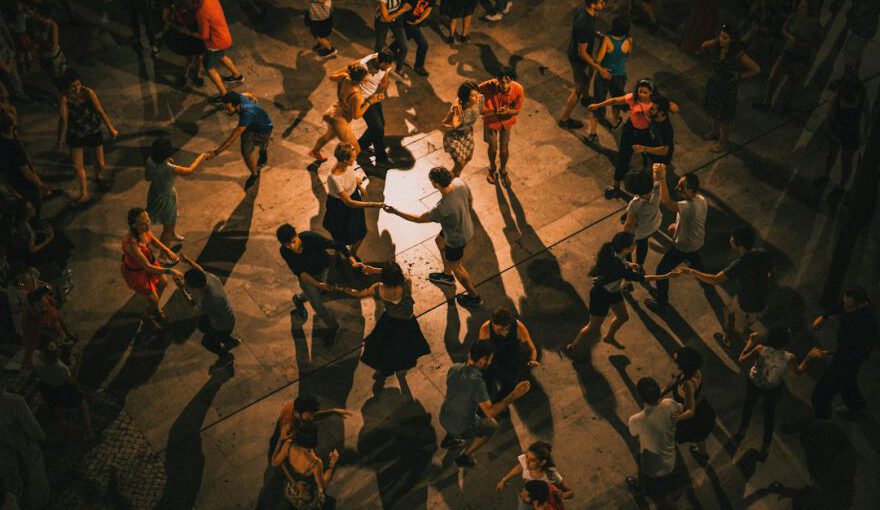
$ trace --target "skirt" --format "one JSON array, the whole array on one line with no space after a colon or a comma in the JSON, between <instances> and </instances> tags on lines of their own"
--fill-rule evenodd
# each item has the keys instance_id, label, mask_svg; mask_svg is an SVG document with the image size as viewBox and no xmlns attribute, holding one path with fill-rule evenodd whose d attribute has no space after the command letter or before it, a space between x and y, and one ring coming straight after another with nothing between
<instances>
[{"instance_id":1,"label":"skirt","mask_svg":"<svg viewBox=\"0 0 880 510\"><path fill-rule=\"evenodd\" d=\"M361 361L366 365L380 372L388 374L414 367L419 357L430 353L430 348L415 317L405 319L393 318L386 313L381 316L372 332L366 337Z\"/></svg>"},{"instance_id":2,"label":"skirt","mask_svg":"<svg viewBox=\"0 0 880 510\"><path fill-rule=\"evenodd\" d=\"M326 202L326 209L322 225L331 235L333 239L347 245L351 245L363 239L367 233L364 208L348 207L341 199L328 195ZM354 200L361 200L360 192L357 187L350 197Z\"/></svg>"},{"instance_id":3,"label":"skirt","mask_svg":"<svg viewBox=\"0 0 880 510\"><path fill-rule=\"evenodd\" d=\"M443 146L445 150L455 162L464 162L468 161L473 157L474 145L473 127L467 129L444 133L443 140Z\"/></svg>"},{"instance_id":4,"label":"skirt","mask_svg":"<svg viewBox=\"0 0 880 510\"><path fill-rule=\"evenodd\" d=\"M146 208L152 222L159 225L172 225L176 224L178 216L177 207L177 197L176 190L172 189L171 193L164 194L154 193L149 193Z\"/></svg>"},{"instance_id":5,"label":"skirt","mask_svg":"<svg viewBox=\"0 0 880 510\"><path fill-rule=\"evenodd\" d=\"M678 422L675 435L676 442L681 443L691 443L705 440L710 434L715 425L716 413L714 409L704 397L697 405L695 414L692 418Z\"/></svg>"}]
</instances>

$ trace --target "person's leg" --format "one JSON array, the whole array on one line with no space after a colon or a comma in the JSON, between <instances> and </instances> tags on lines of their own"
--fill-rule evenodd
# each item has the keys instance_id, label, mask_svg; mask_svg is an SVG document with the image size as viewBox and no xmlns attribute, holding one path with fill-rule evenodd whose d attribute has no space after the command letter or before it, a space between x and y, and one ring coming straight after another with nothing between
<instances>
[{"instance_id":1,"label":"person's leg","mask_svg":"<svg viewBox=\"0 0 880 510\"><path fill-rule=\"evenodd\" d=\"M320 154L321 149L334 138L336 138L337 135L333 125L335 121L331 121L327 122L327 127L325 132L317 139L315 144L310 154L312 157L319 158L324 158Z\"/></svg>"},{"instance_id":2,"label":"person's leg","mask_svg":"<svg viewBox=\"0 0 880 510\"><path fill-rule=\"evenodd\" d=\"M358 140L358 144L361 151L367 150L372 145L377 158L377 162L382 159L384 155L379 153L377 149L377 141L381 139L384 134L384 126L382 126L382 122L380 114L381 108L381 103L376 103L369 107L364 113L362 117L366 124L367 128Z\"/></svg>"},{"instance_id":3,"label":"person's leg","mask_svg":"<svg viewBox=\"0 0 880 510\"><path fill-rule=\"evenodd\" d=\"M741 414L739 426L735 435L741 440L745 435L751 420L753 410L760 394L760 389L751 382L747 376L746 381L745 396L741 410ZM764 402L766 406L766 398Z\"/></svg>"},{"instance_id":4,"label":"person's leg","mask_svg":"<svg viewBox=\"0 0 880 510\"><path fill-rule=\"evenodd\" d=\"M572 343L568 347L568 351L576 351L582 343L588 345L599 338L602 326L607 316L596 316L591 313L588 322L580 331Z\"/></svg>"},{"instance_id":5,"label":"person's leg","mask_svg":"<svg viewBox=\"0 0 880 510\"><path fill-rule=\"evenodd\" d=\"M837 141L829 139L828 142L828 150L826 158L826 162L824 172L824 178L825 180L829 179L835 162L836 162L838 154L841 152L841 145Z\"/></svg>"},{"instance_id":6,"label":"person's leg","mask_svg":"<svg viewBox=\"0 0 880 510\"><path fill-rule=\"evenodd\" d=\"M780 57L774 64L770 71L763 101L763 102L758 105L765 107L770 107L774 96L780 83L783 73L781 73L782 57Z\"/></svg>"},{"instance_id":7,"label":"person's leg","mask_svg":"<svg viewBox=\"0 0 880 510\"><path fill-rule=\"evenodd\" d=\"M106 167L103 145L99 145L94 148L94 154L95 162L94 167L96 183L103 186L105 183L104 171Z\"/></svg>"},{"instance_id":8,"label":"person's leg","mask_svg":"<svg viewBox=\"0 0 880 510\"><path fill-rule=\"evenodd\" d=\"M811 401L815 416L820 419L827 419L831 418L832 412L831 404L833 399L839 392L839 380L840 376L838 366L832 365L828 369L817 381L813 389L811 396Z\"/></svg>"},{"instance_id":9,"label":"person's leg","mask_svg":"<svg viewBox=\"0 0 880 510\"><path fill-rule=\"evenodd\" d=\"M851 410L859 412L864 410L867 406L866 400L860 390L858 382L859 374L861 366L859 363L854 365L850 365L843 371L840 392L842 398L846 406Z\"/></svg>"},{"instance_id":10,"label":"person's leg","mask_svg":"<svg viewBox=\"0 0 880 510\"><path fill-rule=\"evenodd\" d=\"M456 26L458 19L454 17L450 17L449 28L449 36L446 41L450 43L454 42L454 39L456 31Z\"/></svg>"},{"instance_id":11,"label":"person's leg","mask_svg":"<svg viewBox=\"0 0 880 510\"><path fill-rule=\"evenodd\" d=\"M244 132L241 137L241 144L240 151L244 162L251 176L256 176L258 171L257 164L258 153L253 138L253 133Z\"/></svg>"},{"instance_id":12,"label":"person's leg","mask_svg":"<svg viewBox=\"0 0 880 510\"><path fill-rule=\"evenodd\" d=\"M467 447L462 454L468 456L472 455L480 448L485 445L498 428L498 422L493 418L485 418L481 420L480 425L479 424L480 429L477 436L474 439Z\"/></svg>"},{"instance_id":13,"label":"person's leg","mask_svg":"<svg viewBox=\"0 0 880 510\"><path fill-rule=\"evenodd\" d=\"M671 247L663 256L657 266L656 273L661 275L666 274L679 265L685 260L684 254L675 247ZM657 293L656 298L656 302L659 307L664 307L668 305L669 300L668 296L669 286L669 280L657 280L656 285Z\"/></svg>"},{"instance_id":14,"label":"person's leg","mask_svg":"<svg viewBox=\"0 0 880 510\"><path fill-rule=\"evenodd\" d=\"M725 303L723 311L722 340L724 347L729 348L732 340L736 335L736 329L737 303L732 301Z\"/></svg>"},{"instance_id":15,"label":"person's leg","mask_svg":"<svg viewBox=\"0 0 880 510\"><path fill-rule=\"evenodd\" d=\"M221 61L225 67L229 70L232 76L235 77L241 76L241 73L235 65L231 58L224 54L221 59Z\"/></svg>"},{"instance_id":16,"label":"person's leg","mask_svg":"<svg viewBox=\"0 0 880 510\"><path fill-rule=\"evenodd\" d=\"M763 390L763 401L763 431L762 450L766 451L771 443L773 434L775 429L775 415L778 401L782 393L782 386L774 389Z\"/></svg>"},{"instance_id":17,"label":"person's leg","mask_svg":"<svg viewBox=\"0 0 880 510\"><path fill-rule=\"evenodd\" d=\"M619 144L618 156L615 163L614 176L614 189L619 192L621 184L629 170L631 160L633 152L631 147L635 142L635 128L628 121L624 126Z\"/></svg>"},{"instance_id":18,"label":"person's leg","mask_svg":"<svg viewBox=\"0 0 880 510\"><path fill-rule=\"evenodd\" d=\"M429 44L421 30L421 25L406 25L406 32L407 36L415 41L417 48L414 69L424 69L425 62L427 53L429 49Z\"/></svg>"},{"instance_id":19,"label":"person's leg","mask_svg":"<svg viewBox=\"0 0 880 510\"><path fill-rule=\"evenodd\" d=\"M80 195L78 201L83 202L89 199L87 180L84 164L84 149L81 147L72 148L71 146L70 151L72 162L80 190Z\"/></svg>"},{"instance_id":20,"label":"person's leg","mask_svg":"<svg viewBox=\"0 0 880 510\"><path fill-rule=\"evenodd\" d=\"M300 287L317 315L321 318L326 325L332 329L337 329L339 325L336 319L330 311L324 306L321 290L305 281L304 279L300 278ZM326 277L326 270L323 275L319 275L322 279Z\"/></svg>"},{"instance_id":21,"label":"person's leg","mask_svg":"<svg viewBox=\"0 0 880 510\"><path fill-rule=\"evenodd\" d=\"M377 162L387 162L389 159L384 141L385 135L385 124L383 104L380 102L371 107L376 109L377 113L374 126L372 127L371 140L374 148L374 152Z\"/></svg>"},{"instance_id":22,"label":"person's leg","mask_svg":"<svg viewBox=\"0 0 880 510\"><path fill-rule=\"evenodd\" d=\"M468 15L463 18L462 31L461 35L465 37L469 35L470 26L471 26L472 15Z\"/></svg>"},{"instance_id":23,"label":"person's leg","mask_svg":"<svg viewBox=\"0 0 880 510\"><path fill-rule=\"evenodd\" d=\"M460 177L462 171L466 164L467 163L459 160L454 160L453 168L451 170L453 177Z\"/></svg>"},{"instance_id":24,"label":"person's leg","mask_svg":"<svg viewBox=\"0 0 880 510\"><path fill-rule=\"evenodd\" d=\"M636 263L641 267L643 267L647 256L649 245L649 238L647 237L636 241Z\"/></svg>"},{"instance_id":25,"label":"person's leg","mask_svg":"<svg viewBox=\"0 0 880 510\"><path fill-rule=\"evenodd\" d=\"M394 36L394 42L392 46L396 53L396 67L398 71L402 70L405 63L408 52L407 33L402 23L394 23L390 25L390 29Z\"/></svg>"},{"instance_id":26,"label":"person's leg","mask_svg":"<svg viewBox=\"0 0 880 510\"><path fill-rule=\"evenodd\" d=\"M478 297L479 295L475 287L471 276L463 264L461 260L456 260L458 261L451 262L450 265L452 272L461 285L465 288L467 294L474 297Z\"/></svg>"},{"instance_id":27,"label":"person's leg","mask_svg":"<svg viewBox=\"0 0 880 510\"><path fill-rule=\"evenodd\" d=\"M841 148L841 175L839 188L846 189L849 182L853 167L854 154L855 150L850 148Z\"/></svg>"},{"instance_id":28,"label":"person's leg","mask_svg":"<svg viewBox=\"0 0 880 510\"><path fill-rule=\"evenodd\" d=\"M227 90L225 86L219 73L215 67L212 66L205 69L210 80L214 85L217 90L218 95L222 96L226 94Z\"/></svg>"},{"instance_id":29,"label":"person's leg","mask_svg":"<svg viewBox=\"0 0 880 510\"><path fill-rule=\"evenodd\" d=\"M729 138L732 127L732 121L727 121L723 122L719 122L719 138L717 143L714 148L717 150L723 150L727 148L729 143Z\"/></svg>"},{"instance_id":30,"label":"person's leg","mask_svg":"<svg viewBox=\"0 0 880 510\"><path fill-rule=\"evenodd\" d=\"M376 19L374 27L375 41L374 48L376 52L380 52L385 46L386 39L389 28L388 24L378 19Z\"/></svg>"},{"instance_id":31,"label":"person's leg","mask_svg":"<svg viewBox=\"0 0 880 510\"><path fill-rule=\"evenodd\" d=\"M490 129L484 125L484 139L487 143L487 151L489 162L489 170L490 174L494 174L497 172L496 157L498 150L498 131Z\"/></svg>"},{"instance_id":32,"label":"person's leg","mask_svg":"<svg viewBox=\"0 0 880 510\"><path fill-rule=\"evenodd\" d=\"M507 165L509 157L509 144L512 127L506 127L502 126L499 130L499 148L500 172L503 180L507 173Z\"/></svg>"},{"instance_id":33,"label":"person's leg","mask_svg":"<svg viewBox=\"0 0 880 510\"><path fill-rule=\"evenodd\" d=\"M167 246L171 246L171 242L174 238L173 235L173 231L174 225L163 224L163 228L160 237L160 241Z\"/></svg>"},{"instance_id":34,"label":"person's leg","mask_svg":"<svg viewBox=\"0 0 880 510\"><path fill-rule=\"evenodd\" d=\"M611 322L608 330L602 339L603 342L620 345L615 338L616 333L629 318L628 311L625 302L621 301L616 303L611 304L611 309L614 314L614 317Z\"/></svg>"}]
</instances>

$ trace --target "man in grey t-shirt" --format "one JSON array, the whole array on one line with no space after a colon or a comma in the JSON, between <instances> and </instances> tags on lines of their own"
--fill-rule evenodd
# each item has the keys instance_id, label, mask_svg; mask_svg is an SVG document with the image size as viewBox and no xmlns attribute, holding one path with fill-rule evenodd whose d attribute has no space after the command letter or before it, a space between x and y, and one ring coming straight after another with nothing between
<instances>
[{"instance_id":1,"label":"man in grey t-shirt","mask_svg":"<svg viewBox=\"0 0 880 510\"><path fill-rule=\"evenodd\" d=\"M703 271L704 266L700 254L704 241L708 204L705 198L699 194L699 178L694 174L686 174L677 181L676 190L684 200L674 201L670 193L666 177L667 165L658 163L653 165L656 180L660 182L661 205L676 214L676 221L668 227L673 239L673 245L664 255L658 265L656 274L664 274L668 273L685 261L689 262L691 268ZM646 306L656 313L665 313L668 306L668 298L669 284L668 280L658 280L656 299L645 299Z\"/></svg>"},{"instance_id":2,"label":"man in grey t-shirt","mask_svg":"<svg viewBox=\"0 0 880 510\"><path fill-rule=\"evenodd\" d=\"M455 278L465 287L466 294L456 295L457 302L465 307L478 307L482 305L482 300L476 290L472 278L462 262L466 245L473 236L473 227L471 201L471 193L465 182L458 178L454 178L449 170L443 167L434 167L429 174L429 178L434 188L440 192L441 198L433 209L420 215L411 214L399 211L390 206L385 206L384 210L416 223L440 222L441 232L435 239L442 256L444 267L443 272L429 273L429 280L437 284L455 286Z\"/></svg>"},{"instance_id":3,"label":"man in grey t-shirt","mask_svg":"<svg viewBox=\"0 0 880 510\"><path fill-rule=\"evenodd\" d=\"M231 335L235 325L235 317L224 288L223 283L218 277L206 271L197 263L185 255L180 255L182 259L193 268L184 273L184 281L188 290L193 290L197 298L192 302L200 308L201 316L198 327L203 333L202 345L208 350L218 356L217 362L211 367L211 371L224 368L234 363L234 357L230 351L241 344L241 340Z\"/></svg>"}]
</instances>

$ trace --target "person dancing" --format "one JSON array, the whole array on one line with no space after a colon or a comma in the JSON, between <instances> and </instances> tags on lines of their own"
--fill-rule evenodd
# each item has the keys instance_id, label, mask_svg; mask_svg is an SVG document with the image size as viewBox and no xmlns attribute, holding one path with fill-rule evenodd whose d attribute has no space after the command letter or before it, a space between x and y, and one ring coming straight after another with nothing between
<instances>
[{"instance_id":1,"label":"person dancing","mask_svg":"<svg viewBox=\"0 0 880 510\"><path fill-rule=\"evenodd\" d=\"M325 132L316 142L309 154L315 161L323 163L328 158L320 153L321 149L335 137L341 142L351 144L355 150L355 159L360 151L360 147L351 127L352 120L361 118L366 110L374 104L385 98L383 93L374 94L368 100L364 101L359 85L366 77L368 73L367 69L359 62L355 62L344 69L339 70L331 74L329 79L337 84L337 101L323 114L323 120L328 124Z\"/></svg>"}]
</instances>

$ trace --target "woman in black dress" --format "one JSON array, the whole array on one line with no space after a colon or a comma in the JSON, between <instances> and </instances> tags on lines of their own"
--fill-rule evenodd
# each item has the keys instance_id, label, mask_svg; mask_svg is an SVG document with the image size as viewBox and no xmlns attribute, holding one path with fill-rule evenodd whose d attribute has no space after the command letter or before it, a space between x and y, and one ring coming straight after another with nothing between
<instances>
[{"instance_id":1,"label":"woman in black dress","mask_svg":"<svg viewBox=\"0 0 880 510\"><path fill-rule=\"evenodd\" d=\"M565 349L567 356L574 357L578 355L577 350L582 343L591 344L601 333L602 326L610 310L614 312L615 317L602 341L624 348L613 336L629 318L623 296L622 287L625 281L655 281L680 276L681 270L675 270L664 275L645 275L639 272L639 266L635 263L627 261L627 257L631 255L635 248L634 233L624 231L616 233L611 242L603 244L597 255L596 264L590 272L593 282L593 286L590 292L589 321L580 331L574 341L567 345Z\"/></svg>"},{"instance_id":2,"label":"woman in black dress","mask_svg":"<svg viewBox=\"0 0 880 510\"><path fill-rule=\"evenodd\" d=\"M707 83L704 99L704 110L713 120L713 128L705 137L711 140L718 140L711 149L714 153L726 150L729 140L731 124L736 115L738 84L741 79L751 78L760 72L760 67L745 52L737 29L727 24L723 24L717 38L705 41L701 47L702 51L712 51L711 73Z\"/></svg>"},{"instance_id":3,"label":"woman in black dress","mask_svg":"<svg viewBox=\"0 0 880 510\"><path fill-rule=\"evenodd\" d=\"M382 208L383 202L366 202L361 200L364 194L362 178L351 168L356 155L356 150L353 145L345 143L339 143L336 148L334 154L338 162L330 173L327 180L328 191L323 226L331 235L333 239L350 247L352 255L357 258L360 245L367 233L364 208Z\"/></svg>"},{"instance_id":4,"label":"woman in black dress","mask_svg":"<svg viewBox=\"0 0 880 510\"><path fill-rule=\"evenodd\" d=\"M479 340L491 342L494 348L494 355L491 363L484 373L484 377L488 390L493 401L499 400L512 392L517 383L527 378L529 368L539 366L537 350L525 325L515 317L513 312L505 306L501 306L494 311L491 318L482 325L479 332Z\"/></svg>"},{"instance_id":5,"label":"woman in black dress","mask_svg":"<svg viewBox=\"0 0 880 510\"><path fill-rule=\"evenodd\" d=\"M419 357L430 353L430 349L414 314L414 301L412 297L411 281L403 273L397 262L387 261L381 269L363 266L364 272L368 274L380 273L380 282L362 290L343 288L335 289L353 297L362 298L374 297L384 305L384 311L371 333L366 337L361 361L377 371L374 378L380 381L397 372L405 371L415 366Z\"/></svg>"},{"instance_id":6,"label":"woman in black dress","mask_svg":"<svg viewBox=\"0 0 880 510\"><path fill-rule=\"evenodd\" d=\"M693 456L699 460L707 460L707 455L705 451L705 442L714 427L716 415L715 411L702 393L702 375L700 370L702 363L702 358L699 352L690 347L681 347L674 353L673 359L681 372L663 389L663 395L671 392L674 400L683 406L682 412L676 416L677 423L675 437L677 443L691 443L690 450Z\"/></svg>"}]
</instances>

